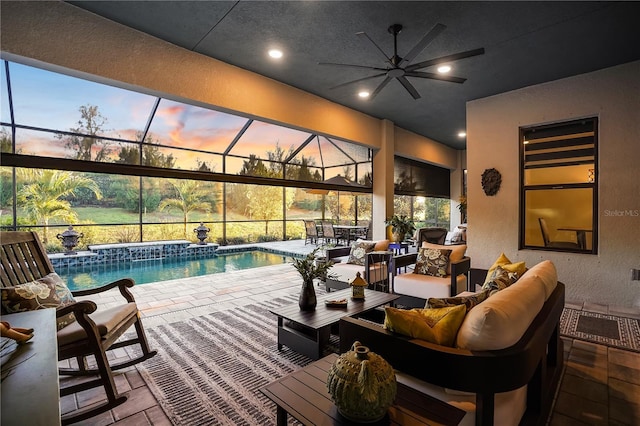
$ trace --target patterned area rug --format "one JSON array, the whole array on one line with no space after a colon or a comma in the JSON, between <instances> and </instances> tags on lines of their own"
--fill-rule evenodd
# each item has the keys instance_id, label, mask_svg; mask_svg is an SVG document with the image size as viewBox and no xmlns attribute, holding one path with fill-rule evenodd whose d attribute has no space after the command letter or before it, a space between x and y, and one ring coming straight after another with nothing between
<instances>
[{"instance_id":1,"label":"patterned area rug","mask_svg":"<svg viewBox=\"0 0 640 426\"><path fill-rule=\"evenodd\" d=\"M277 351L277 318L267 310L286 304L297 302L297 294L262 303L240 307L149 329L147 333L152 347L158 350L158 355L142 364L138 364L138 369L166 414L175 425L276 425L275 404L262 395L259 388L308 364L311 360L284 347L282 351Z\"/></svg>"},{"instance_id":2,"label":"patterned area rug","mask_svg":"<svg viewBox=\"0 0 640 426\"><path fill-rule=\"evenodd\" d=\"M640 322L638 319L622 317L611 315L565 308L561 317L560 330L561 335L566 337L583 340L604 345L637 352L640 352Z\"/></svg>"}]
</instances>

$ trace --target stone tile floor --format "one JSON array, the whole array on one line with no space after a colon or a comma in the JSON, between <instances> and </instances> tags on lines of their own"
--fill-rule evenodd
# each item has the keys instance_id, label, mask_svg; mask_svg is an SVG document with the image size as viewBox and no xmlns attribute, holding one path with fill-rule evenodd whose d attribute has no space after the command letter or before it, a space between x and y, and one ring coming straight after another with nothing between
<instances>
[{"instance_id":1,"label":"stone tile floor","mask_svg":"<svg viewBox=\"0 0 640 426\"><path fill-rule=\"evenodd\" d=\"M577 340L563 339L565 344L565 373L556 398L555 407L548 423L552 426L577 425L640 425L640 354ZM284 264L255 269L251 269L136 286L133 291L142 314L144 324L147 329L166 323L175 322L221 310L271 299L282 295L295 293L300 286L302 280L290 264ZM122 405L78 424L96 425L170 425L169 421L135 367L116 373L116 383L120 392L129 392L129 399ZM98 402L105 397L99 388L61 398L61 409L63 413ZM566 305L573 308L640 318L640 312L588 303L580 304L568 301ZM305 253L311 251L315 246L292 242L264 243L267 247ZM91 298L100 305L116 304L120 294L115 291L100 299ZM114 353L115 358L128 356L121 348Z\"/></svg>"}]
</instances>

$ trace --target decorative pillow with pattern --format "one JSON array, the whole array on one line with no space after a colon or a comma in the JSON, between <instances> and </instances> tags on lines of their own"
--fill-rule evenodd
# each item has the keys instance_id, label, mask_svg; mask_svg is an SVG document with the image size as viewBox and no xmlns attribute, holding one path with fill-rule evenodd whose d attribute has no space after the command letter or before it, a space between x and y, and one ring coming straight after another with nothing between
<instances>
[{"instance_id":1,"label":"decorative pillow with pattern","mask_svg":"<svg viewBox=\"0 0 640 426\"><path fill-rule=\"evenodd\" d=\"M54 283L57 296L60 298L60 308L76 302L75 298L67 286L57 273L53 272L44 277L39 279L40 282L45 282ZM57 318L57 328L59 330L76 321L74 313L70 313L62 317Z\"/></svg>"},{"instance_id":2,"label":"decorative pillow with pattern","mask_svg":"<svg viewBox=\"0 0 640 426\"><path fill-rule=\"evenodd\" d=\"M365 264L365 257L367 253L371 252L374 248L376 243L373 242L358 241L352 244L348 260L347 261L348 264L362 265L363 267Z\"/></svg>"},{"instance_id":3,"label":"decorative pillow with pattern","mask_svg":"<svg viewBox=\"0 0 640 426\"><path fill-rule=\"evenodd\" d=\"M527 270L526 265L524 261L520 262L512 263L510 259L502 252L499 257L489 269L487 275L485 279L485 283L490 282L493 273L497 267L501 267L501 268L510 272L516 273L518 277L522 276Z\"/></svg>"},{"instance_id":4,"label":"decorative pillow with pattern","mask_svg":"<svg viewBox=\"0 0 640 426\"><path fill-rule=\"evenodd\" d=\"M73 295L59 276L55 273L51 273L46 276L35 281L12 287L6 287L1 289L2 299L2 306L7 313L12 313L29 311L33 310L51 308L59 308L75 302ZM70 313L57 319L57 329L59 330L74 322L75 318L74 313Z\"/></svg>"},{"instance_id":5,"label":"decorative pillow with pattern","mask_svg":"<svg viewBox=\"0 0 640 426\"><path fill-rule=\"evenodd\" d=\"M501 290L508 287L515 282L518 278L518 274L514 272L510 272L504 269L500 266L497 266L487 279L487 280L482 287L482 291L489 291L491 296L492 295Z\"/></svg>"},{"instance_id":6,"label":"decorative pillow with pattern","mask_svg":"<svg viewBox=\"0 0 640 426\"><path fill-rule=\"evenodd\" d=\"M421 248L418 253L417 259L415 264L414 273L439 277L443 277L447 276L447 270L449 263L449 258L452 250L444 249Z\"/></svg>"},{"instance_id":7,"label":"decorative pillow with pattern","mask_svg":"<svg viewBox=\"0 0 640 426\"><path fill-rule=\"evenodd\" d=\"M440 308L461 305L466 305L466 312L467 312L490 296L490 290L484 290L484 291L470 295L445 298L428 298L424 308Z\"/></svg>"},{"instance_id":8,"label":"decorative pillow with pattern","mask_svg":"<svg viewBox=\"0 0 640 426\"><path fill-rule=\"evenodd\" d=\"M466 309L464 305L448 307L436 309L416 309L406 310L389 307L385 307L385 320L384 327L390 331L444 346L453 346L458 331L466 315Z\"/></svg>"},{"instance_id":9,"label":"decorative pillow with pattern","mask_svg":"<svg viewBox=\"0 0 640 426\"><path fill-rule=\"evenodd\" d=\"M7 313L14 313L30 311L39 309L56 308L60 305L60 299L57 295L55 289L55 284L51 283L36 281L32 281L21 285L10 287L0 288L2 304Z\"/></svg>"}]
</instances>

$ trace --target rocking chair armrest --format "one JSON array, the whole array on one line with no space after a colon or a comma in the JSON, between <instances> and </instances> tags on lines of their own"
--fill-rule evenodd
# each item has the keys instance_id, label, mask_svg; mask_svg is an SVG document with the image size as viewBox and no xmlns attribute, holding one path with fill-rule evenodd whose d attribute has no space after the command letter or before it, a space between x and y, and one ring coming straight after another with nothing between
<instances>
[{"instance_id":1,"label":"rocking chair armrest","mask_svg":"<svg viewBox=\"0 0 640 426\"><path fill-rule=\"evenodd\" d=\"M125 299L129 302L133 302L135 301L133 296L127 287L133 287L135 284L134 280L130 278L123 278L118 280L97 288L85 290L79 290L71 292L75 296L87 296L100 293L114 288L118 287L120 292Z\"/></svg>"},{"instance_id":2,"label":"rocking chair armrest","mask_svg":"<svg viewBox=\"0 0 640 426\"><path fill-rule=\"evenodd\" d=\"M97 305L91 301L78 301L57 309L56 310L56 317L59 318L64 316L70 313L74 313L75 315L80 316L84 314L91 314L97 309Z\"/></svg>"}]
</instances>

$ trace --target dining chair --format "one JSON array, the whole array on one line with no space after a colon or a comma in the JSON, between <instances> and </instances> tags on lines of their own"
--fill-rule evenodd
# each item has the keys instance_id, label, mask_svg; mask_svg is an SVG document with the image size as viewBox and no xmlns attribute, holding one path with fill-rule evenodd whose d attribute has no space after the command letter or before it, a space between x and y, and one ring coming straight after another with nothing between
<instances>
[{"instance_id":1,"label":"dining chair","mask_svg":"<svg viewBox=\"0 0 640 426\"><path fill-rule=\"evenodd\" d=\"M318 242L318 235L317 226L314 220L304 220L306 236L305 239L305 246L308 242L312 244L317 244Z\"/></svg>"},{"instance_id":2,"label":"dining chair","mask_svg":"<svg viewBox=\"0 0 640 426\"><path fill-rule=\"evenodd\" d=\"M538 219L545 247L552 248L577 249L581 249L580 245L576 242L568 241L562 241L550 240L548 226L546 220L540 217Z\"/></svg>"}]
</instances>

